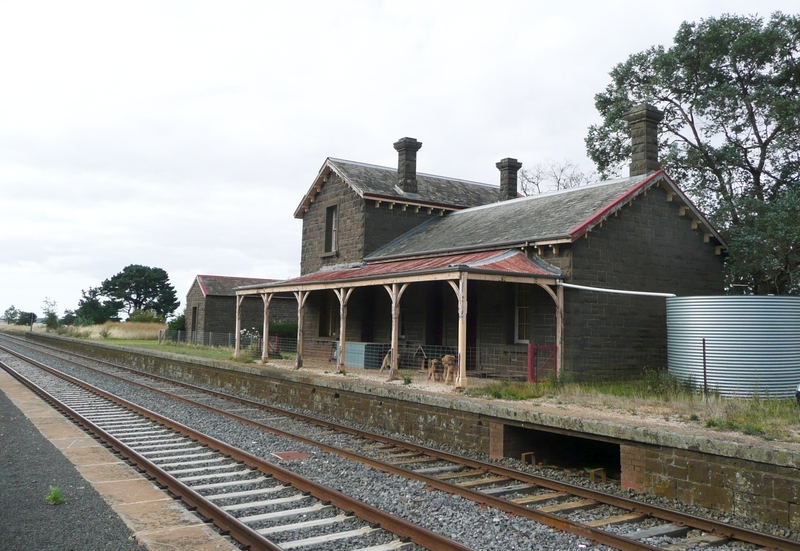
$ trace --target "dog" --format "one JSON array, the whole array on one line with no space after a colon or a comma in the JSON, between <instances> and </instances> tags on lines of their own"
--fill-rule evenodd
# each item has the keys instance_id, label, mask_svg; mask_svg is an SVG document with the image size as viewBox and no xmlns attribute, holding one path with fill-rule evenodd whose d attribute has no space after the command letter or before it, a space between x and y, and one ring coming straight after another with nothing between
<instances>
[{"instance_id":1,"label":"dog","mask_svg":"<svg viewBox=\"0 0 800 551\"><path fill-rule=\"evenodd\" d=\"M392 366L391 355L391 349L384 357L381 365L380 372L382 372L386 369L387 369L391 370ZM398 364L399 366L400 356L398 353Z\"/></svg>"},{"instance_id":2,"label":"dog","mask_svg":"<svg viewBox=\"0 0 800 551\"><path fill-rule=\"evenodd\" d=\"M428 380L432 379L437 382L442 381L443 371L442 364L439 360L434 358L428 360Z\"/></svg>"},{"instance_id":3,"label":"dog","mask_svg":"<svg viewBox=\"0 0 800 551\"><path fill-rule=\"evenodd\" d=\"M457 366L456 360L455 356L451 355L445 355L441 362L444 368L444 383L447 384L452 376L452 382L455 383Z\"/></svg>"}]
</instances>

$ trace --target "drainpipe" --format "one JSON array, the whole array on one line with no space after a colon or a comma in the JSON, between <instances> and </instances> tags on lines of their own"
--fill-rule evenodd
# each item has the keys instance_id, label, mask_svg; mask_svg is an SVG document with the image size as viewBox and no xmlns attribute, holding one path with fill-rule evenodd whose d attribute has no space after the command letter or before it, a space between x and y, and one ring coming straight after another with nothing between
<instances>
[{"instance_id":1,"label":"drainpipe","mask_svg":"<svg viewBox=\"0 0 800 551\"><path fill-rule=\"evenodd\" d=\"M672 293L666 293L646 292L611 289L586 286L564 283L557 280L556 285L561 287L570 288L589 291L632 295L658 297L676 297L676 295Z\"/></svg>"}]
</instances>

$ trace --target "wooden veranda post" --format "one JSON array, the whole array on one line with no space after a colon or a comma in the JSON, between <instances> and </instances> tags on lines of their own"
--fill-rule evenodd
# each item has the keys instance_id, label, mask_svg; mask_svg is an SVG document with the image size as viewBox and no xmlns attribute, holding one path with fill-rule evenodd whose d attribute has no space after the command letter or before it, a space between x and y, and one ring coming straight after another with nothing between
<instances>
[{"instance_id":1,"label":"wooden veranda post","mask_svg":"<svg viewBox=\"0 0 800 551\"><path fill-rule=\"evenodd\" d=\"M269 327L270 305L273 295L272 293L265 293L261 295L264 303L264 310L263 333L262 331L263 338L262 363L267 363L269 359Z\"/></svg>"},{"instance_id":2,"label":"wooden veranda post","mask_svg":"<svg viewBox=\"0 0 800 551\"><path fill-rule=\"evenodd\" d=\"M466 365L467 349L467 312L468 308L467 297L467 292L468 272L462 272L459 277L458 284L452 280L447 280L455 292L458 300L458 372L456 376L455 383L455 388L465 389L467 386Z\"/></svg>"},{"instance_id":3,"label":"wooden veranda post","mask_svg":"<svg viewBox=\"0 0 800 551\"><path fill-rule=\"evenodd\" d=\"M556 347L557 345L555 373L557 379L559 375L562 367L563 357L563 332L564 322L563 317L564 307L564 300L563 287L560 285L556 285L555 293L549 285L539 283L538 285L548 293L555 302L556 310Z\"/></svg>"},{"instance_id":4,"label":"wooden veranda post","mask_svg":"<svg viewBox=\"0 0 800 551\"><path fill-rule=\"evenodd\" d=\"M304 350L304 306L310 291L295 291L294 294L298 302L298 323L297 346L296 369L300 369L303 365L303 361L302 357Z\"/></svg>"},{"instance_id":5,"label":"wooden veranda post","mask_svg":"<svg viewBox=\"0 0 800 551\"><path fill-rule=\"evenodd\" d=\"M560 373L563 366L563 344L564 322L564 288L560 284L557 288L556 315L556 341L558 349L557 348L556 367L556 378L560 378Z\"/></svg>"},{"instance_id":6,"label":"wooden veranda post","mask_svg":"<svg viewBox=\"0 0 800 551\"><path fill-rule=\"evenodd\" d=\"M401 285L395 282L390 286L385 284L384 287L391 297L392 305L392 325L391 348L391 365L389 381L398 379L399 359L399 342L400 316L401 310L400 306L402 296L409 284L405 283Z\"/></svg>"},{"instance_id":7,"label":"wooden veranda post","mask_svg":"<svg viewBox=\"0 0 800 551\"><path fill-rule=\"evenodd\" d=\"M337 364L337 371L340 373L344 372L345 368L346 327L347 307L347 303L354 288L342 288L340 289L333 289L340 303L340 318L339 341L339 352Z\"/></svg>"},{"instance_id":8,"label":"wooden veranda post","mask_svg":"<svg viewBox=\"0 0 800 551\"><path fill-rule=\"evenodd\" d=\"M245 295L237 295L236 300L236 312L235 335L235 343L234 358L239 358L241 346L241 305Z\"/></svg>"}]
</instances>

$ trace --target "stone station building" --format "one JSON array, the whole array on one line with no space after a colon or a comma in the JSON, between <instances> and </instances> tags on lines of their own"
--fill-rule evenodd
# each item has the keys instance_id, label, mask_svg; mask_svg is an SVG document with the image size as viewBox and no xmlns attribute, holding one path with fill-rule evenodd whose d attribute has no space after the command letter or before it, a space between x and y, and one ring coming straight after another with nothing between
<instances>
[{"instance_id":1,"label":"stone station building","mask_svg":"<svg viewBox=\"0 0 800 551\"><path fill-rule=\"evenodd\" d=\"M422 144L410 137L393 144L398 153L398 170L337 159L327 159L294 214L303 221L301 276L295 279L237 287L238 298L261 296L268 320L272 298L293 297L298 308L298 368L306 357L335 358L340 367L378 367L382 358L390 359L392 368L422 366L424 359L452 353L458 360L457 386L466 385L466 374L509 377L555 376L565 369L577 380L634 377L645 367L666 366L666 329L665 296L721 294L725 241L677 185L657 164L657 125L663 115L650 106L639 106L626 117L632 131L633 155L629 177L530 197L519 197L516 176L522 164L511 158L499 161L500 187L416 172L416 155Z\"/></svg>"}]
</instances>

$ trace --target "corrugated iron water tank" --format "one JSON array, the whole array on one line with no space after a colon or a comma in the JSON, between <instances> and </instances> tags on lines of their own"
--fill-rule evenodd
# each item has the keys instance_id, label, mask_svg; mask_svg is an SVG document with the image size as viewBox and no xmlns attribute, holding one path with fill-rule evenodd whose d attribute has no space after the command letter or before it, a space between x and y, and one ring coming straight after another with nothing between
<instances>
[{"instance_id":1,"label":"corrugated iron water tank","mask_svg":"<svg viewBox=\"0 0 800 551\"><path fill-rule=\"evenodd\" d=\"M795 389L800 382L800 297L776 296L694 296L667 298L668 360L669 371L680 379L692 381L696 388L703 387L703 341L705 337L705 353L708 387L724 396L751 396L755 394L763 397L784 398L793 397Z\"/></svg>"}]
</instances>

